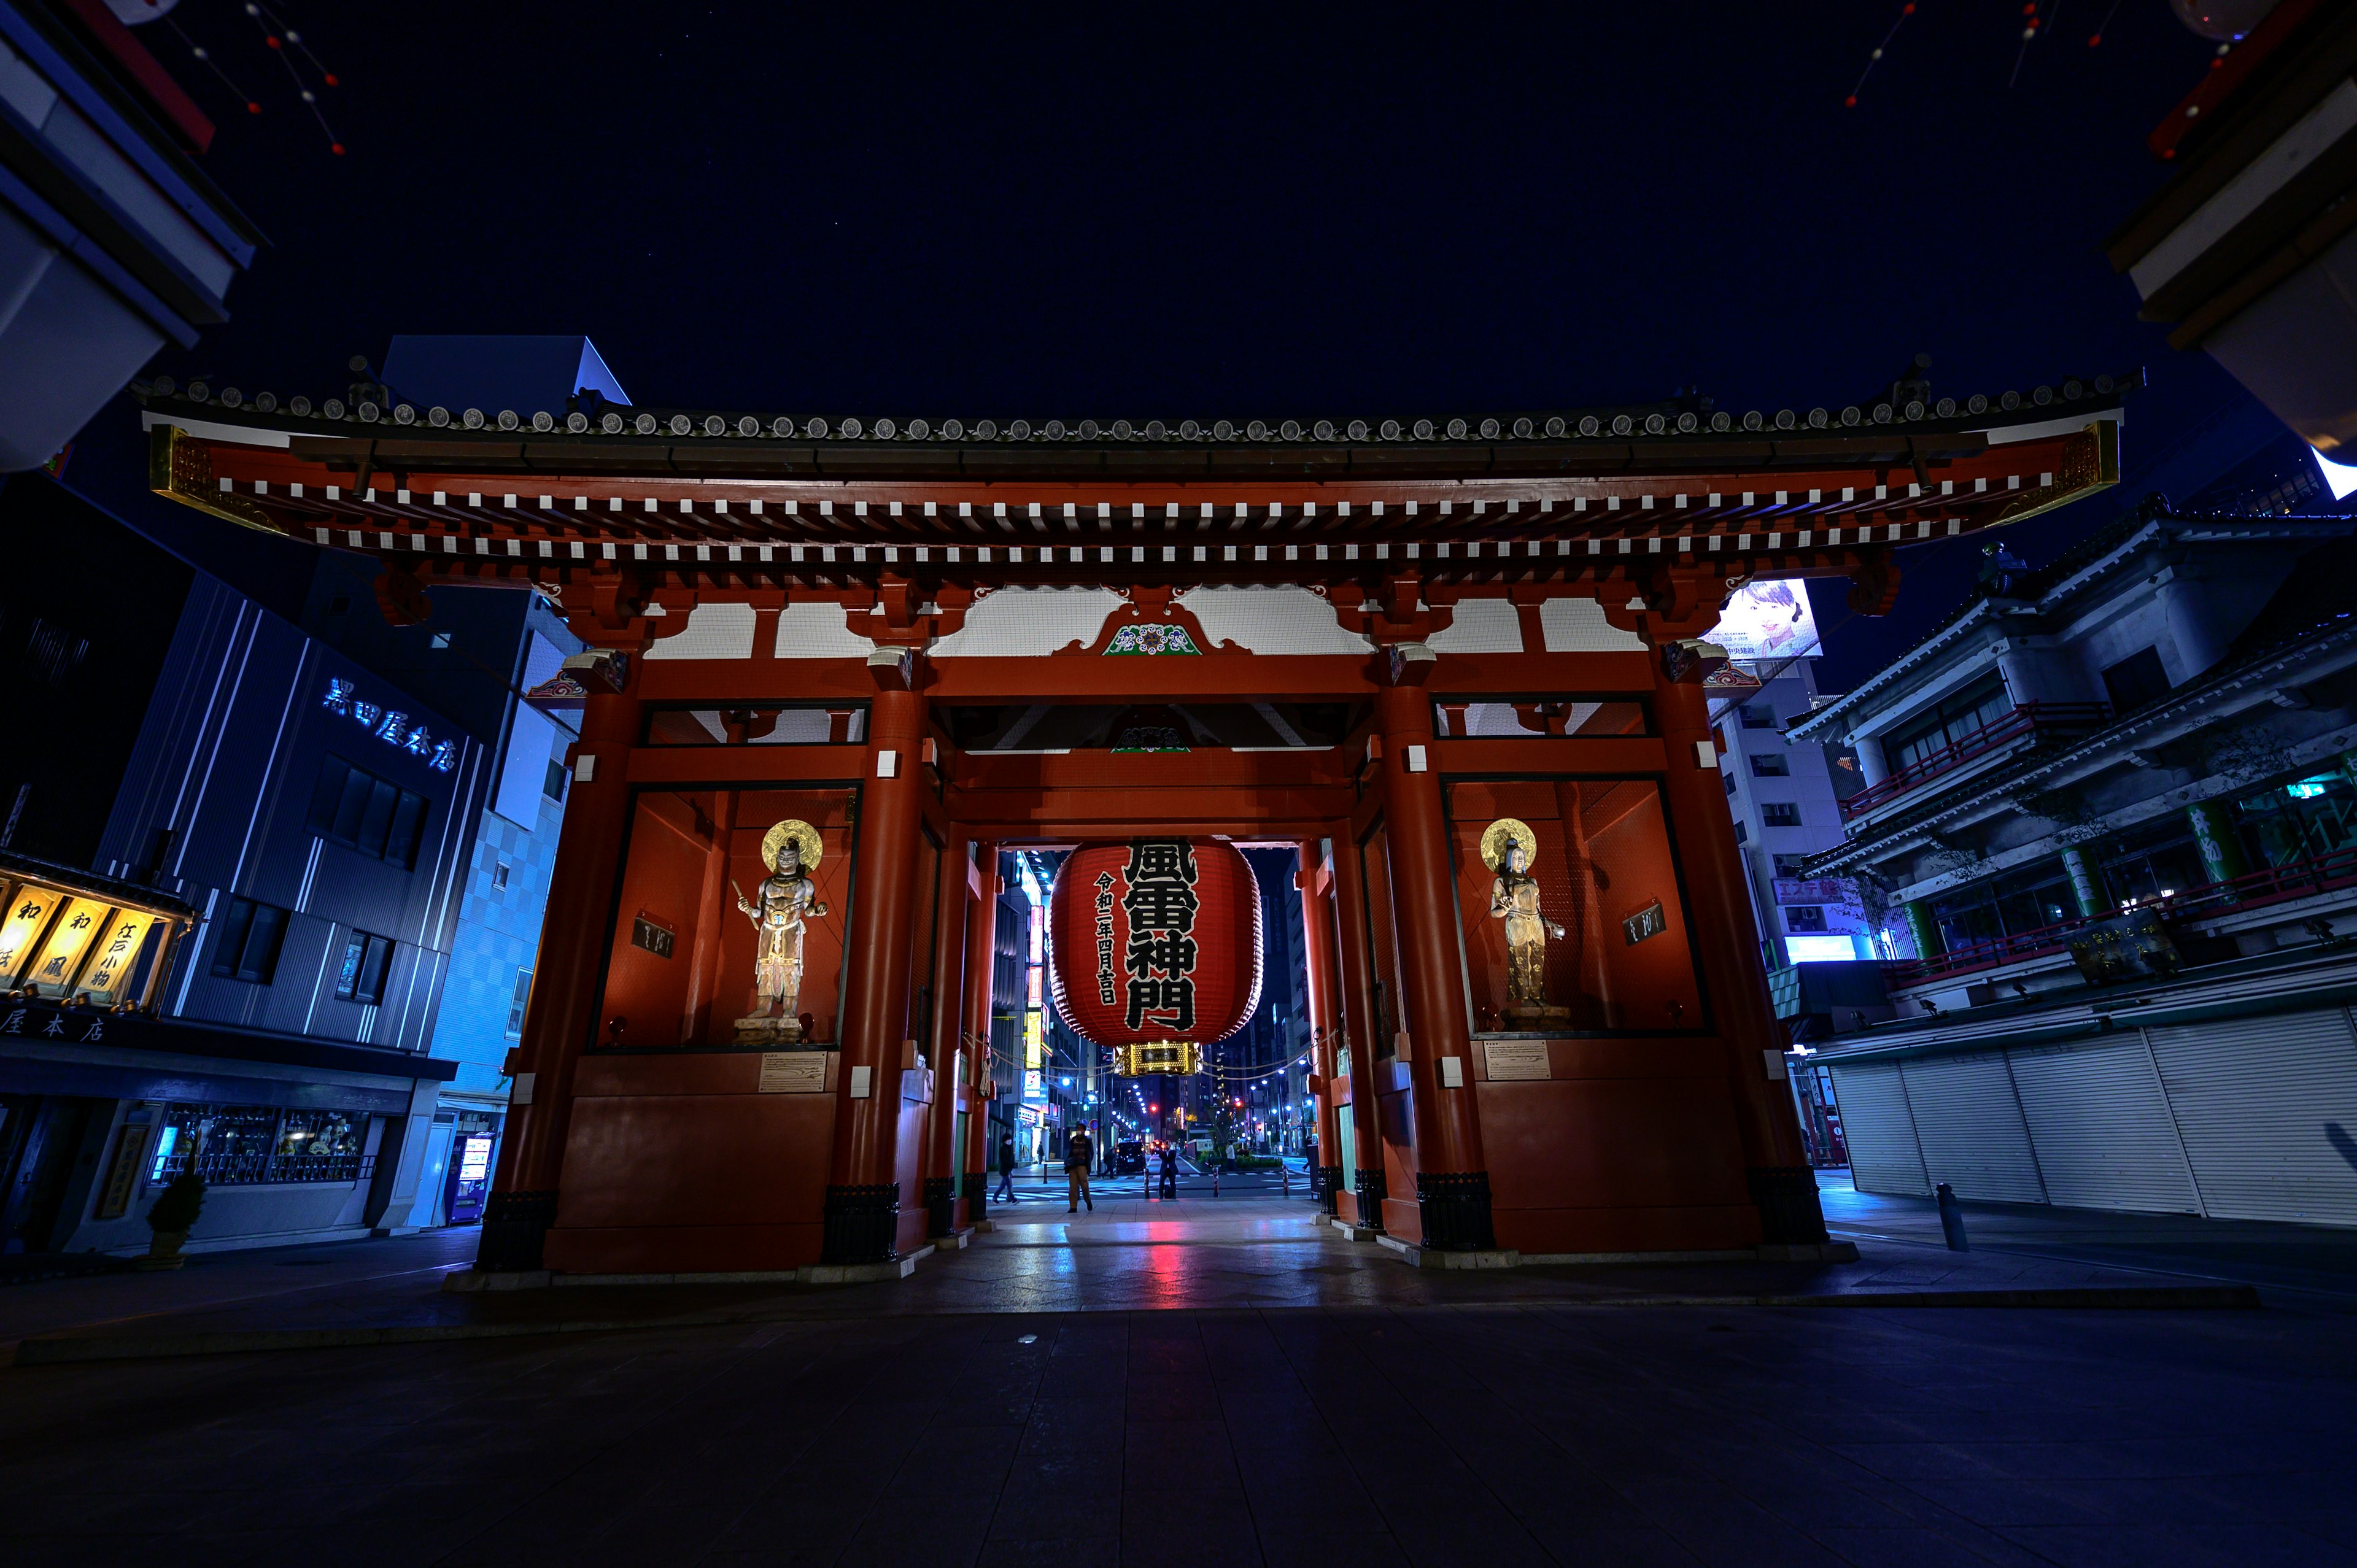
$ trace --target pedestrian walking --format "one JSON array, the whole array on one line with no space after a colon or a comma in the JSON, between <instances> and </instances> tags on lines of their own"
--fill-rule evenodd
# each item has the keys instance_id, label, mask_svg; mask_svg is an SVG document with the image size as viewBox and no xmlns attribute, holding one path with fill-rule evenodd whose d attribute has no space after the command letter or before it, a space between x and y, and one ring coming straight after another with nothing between
<instances>
[{"instance_id":1,"label":"pedestrian walking","mask_svg":"<svg viewBox=\"0 0 2357 1568\"><path fill-rule=\"evenodd\" d=\"M1166 1144L1160 1154L1160 1174L1159 1195L1160 1198L1176 1201L1177 1197L1177 1155L1175 1146Z\"/></svg>"},{"instance_id":2,"label":"pedestrian walking","mask_svg":"<svg viewBox=\"0 0 2357 1568\"><path fill-rule=\"evenodd\" d=\"M1016 1202L1012 1186L1012 1176L1017 1165L1015 1142L1011 1132L1003 1132L998 1144L997 1160L1000 1180L992 1201Z\"/></svg>"},{"instance_id":3,"label":"pedestrian walking","mask_svg":"<svg viewBox=\"0 0 2357 1568\"><path fill-rule=\"evenodd\" d=\"M1090 1211L1094 1210L1090 1187L1090 1178L1093 1140L1085 1128L1077 1128L1068 1135L1065 1166L1068 1181L1068 1212L1077 1212L1080 1204L1085 1202Z\"/></svg>"}]
</instances>

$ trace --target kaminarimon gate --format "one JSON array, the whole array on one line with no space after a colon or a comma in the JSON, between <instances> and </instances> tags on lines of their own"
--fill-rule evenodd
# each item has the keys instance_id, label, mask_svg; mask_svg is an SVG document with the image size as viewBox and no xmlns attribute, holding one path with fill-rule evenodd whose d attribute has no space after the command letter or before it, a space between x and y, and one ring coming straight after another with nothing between
<instances>
[{"instance_id":1,"label":"kaminarimon gate","mask_svg":"<svg viewBox=\"0 0 2357 1568\"><path fill-rule=\"evenodd\" d=\"M503 585L546 595L595 651L569 667L581 735L479 1267L588 1275L885 1270L983 1218L996 851L1153 839L1298 846L1323 1201L1339 1219L1436 1258L1820 1248L1827 1240L1788 1093L1708 714L1709 635L1730 590L1754 578L1846 577L1856 611L1889 610L1904 547L2016 522L2116 480L2117 392L2109 377L2018 397L1737 416L1671 407L1342 425L854 419L606 408L449 412L180 395L150 401L155 489L239 522L379 560L382 613L414 624L438 585ZM1537 918L1498 917L1519 888Z\"/></svg>"}]
</instances>

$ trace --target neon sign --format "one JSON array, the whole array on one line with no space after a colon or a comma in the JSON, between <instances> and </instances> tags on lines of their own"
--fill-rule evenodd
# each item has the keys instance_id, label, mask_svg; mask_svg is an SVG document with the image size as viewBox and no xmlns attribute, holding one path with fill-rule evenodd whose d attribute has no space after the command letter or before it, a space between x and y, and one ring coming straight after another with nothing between
<instances>
[{"instance_id":1,"label":"neon sign","mask_svg":"<svg viewBox=\"0 0 2357 1568\"><path fill-rule=\"evenodd\" d=\"M427 761L433 770L447 773L454 769L457 757L457 742L433 739L425 725L413 725L405 713L357 698L354 682L341 678L330 678L321 704L328 711L353 720L382 741Z\"/></svg>"}]
</instances>

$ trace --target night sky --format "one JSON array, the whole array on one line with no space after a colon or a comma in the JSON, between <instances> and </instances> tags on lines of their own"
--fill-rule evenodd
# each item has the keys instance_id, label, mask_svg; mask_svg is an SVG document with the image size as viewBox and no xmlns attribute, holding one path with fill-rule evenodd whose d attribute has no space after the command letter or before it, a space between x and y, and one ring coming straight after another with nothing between
<instances>
[{"instance_id":1,"label":"night sky","mask_svg":"<svg viewBox=\"0 0 2357 1568\"><path fill-rule=\"evenodd\" d=\"M1544 7L1132 7L607 6L295 4L280 11L342 80L322 98L349 154L337 158L231 0L186 0L173 16L266 107L248 116L159 25L141 34L222 124L207 167L273 240L231 298L237 319L151 370L317 398L342 390L350 354L379 358L393 332L586 332L640 402L873 417L1398 417L1655 399L1691 385L1734 411L1866 402L1921 349L1938 392L1962 396L2146 367L2154 384L2130 405L2127 466L2241 393L2208 359L2169 349L2098 247L2164 177L2143 137L2206 70L2211 50L2156 0L2120 0L2098 49L2085 41L2113 0L2068 0L2023 61L2018 5L1923 0L1851 110L1842 104L1899 1ZM1898 614L1837 627L1822 682L1835 691L1916 639L1970 582L1968 549L1911 554ZM2116 510L2103 499L2024 528L2014 547L2038 563ZM125 403L84 437L94 462L129 451Z\"/></svg>"}]
</instances>

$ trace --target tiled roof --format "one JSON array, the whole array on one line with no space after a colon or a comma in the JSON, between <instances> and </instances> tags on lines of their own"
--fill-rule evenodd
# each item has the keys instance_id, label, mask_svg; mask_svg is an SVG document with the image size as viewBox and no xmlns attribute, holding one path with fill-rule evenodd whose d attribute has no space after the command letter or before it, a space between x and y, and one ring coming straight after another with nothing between
<instances>
[{"instance_id":1,"label":"tiled roof","mask_svg":"<svg viewBox=\"0 0 2357 1568\"><path fill-rule=\"evenodd\" d=\"M1639 438L1708 438L1740 434L1960 433L2033 424L2116 405L2122 392L2143 384L2141 371L2120 378L2106 374L1996 394L1740 413L1710 408L1706 400L1535 412L1382 417L1179 420L900 417L854 413L761 413L705 408L477 409L419 408L408 403L253 393L197 381L183 388L167 376L134 383L131 391L151 407L233 423L266 424L272 430L328 435L418 434L463 438L470 435L642 438L878 445L921 447L1024 443L1076 443L1102 447L1152 447L1171 445L1256 447L1548 443Z\"/></svg>"}]
</instances>

